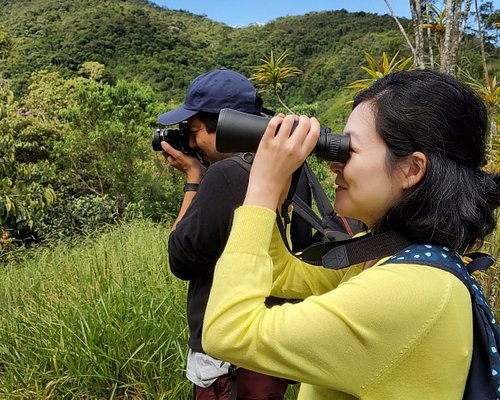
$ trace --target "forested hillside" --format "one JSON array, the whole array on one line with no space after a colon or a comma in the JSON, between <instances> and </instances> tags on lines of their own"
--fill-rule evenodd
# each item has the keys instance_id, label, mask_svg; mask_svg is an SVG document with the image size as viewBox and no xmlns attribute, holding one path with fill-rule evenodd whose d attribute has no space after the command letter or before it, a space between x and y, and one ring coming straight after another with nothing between
<instances>
[{"instance_id":1,"label":"forested hillside","mask_svg":"<svg viewBox=\"0 0 500 400\"><path fill-rule=\"evenodd\" d=\"M77 74L82 64L87 61L96 61L106 66L104 80L112 83L121 78L128 79L136 78L152 87L163 100L179 99L190 80L201 72L218 67L233 68L245 73L273 48L277 52L290 49L289 61L304 71L304 75L290 84L288 96L294 102L307 102L334 96L335 90L359 77L364 51L377 55L383 51L392 54L401 49L401 56L409 55L402 38L392 18L368 13L349 13L345 11L310 13L304 16L280 18L266 25L241 28L234 28L188 13L160 8L144 0L0 0L0 30L6 33L11 50L0 64L2 77L10 79L17 94L25 89L31 73L42 68L60 72L66 78ZM470 43L466 52L467 68L474 74L480 73L480 61L477 43ZM402 20L407 27L410 21ZM471 57L471 51L478 53Z\"/></svg>"}]
</instances>

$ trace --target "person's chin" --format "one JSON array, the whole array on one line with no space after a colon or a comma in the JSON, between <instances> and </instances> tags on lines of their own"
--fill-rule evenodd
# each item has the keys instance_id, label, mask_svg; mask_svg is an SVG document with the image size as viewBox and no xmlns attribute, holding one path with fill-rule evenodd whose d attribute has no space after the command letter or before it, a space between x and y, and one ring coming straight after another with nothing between
<instances>
[{"instance_id":1,"label":"person's chin","mask_svg":"<svg viewBox=\"0 0 500 400\"><path fill-rule=\"evenodd\" d=\"M339 214L343 215L342 211L344 207L346 199L347 191L345 188L337 187L335 193L334 208L338 214Z\"/></svg>"}]
</instances>

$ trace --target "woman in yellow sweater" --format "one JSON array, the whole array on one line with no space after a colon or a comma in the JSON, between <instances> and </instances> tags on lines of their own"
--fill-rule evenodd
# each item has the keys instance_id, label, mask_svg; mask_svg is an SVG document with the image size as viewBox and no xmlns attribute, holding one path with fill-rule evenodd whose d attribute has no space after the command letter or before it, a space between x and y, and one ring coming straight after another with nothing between
<instances>
[{"instance_id":1,"label":"woman in yellow sweater","mask_svg":"<svg viewBox=\"0 0 500 400\"><path fill-rule=\"evenodd\" d=\"M288 189L291 175L311 153L319 137L320 126L316 119L300 116L298 125L291 135L294 116L278 116L271 119L255 157L244 205L237 209L228 243L218 263L204 322L203 347L211 355L249 369L302 382L299 399L420 400L424 399L457 400L462 398L471 359L472 345L471 299L466 287L450 273L430 266L407 264L383 264L387 259L373 260L338 271L308 265L288 253L276 227L275 211ZM487 115L482 101L469 89L452 77L428 71L406 71L389 75L358 95L344 130L350 137L350 156L345 164L332 164L333 171L337 174L335 208L340 215L361 220L375 233L393 230L415 243L437 243L461 254L477 245L495 228L494 210L499 204L499 178L483 171ZM305 299L299 303L266 308L264 301L269 295Z\"/></svg>"}]
</instances>

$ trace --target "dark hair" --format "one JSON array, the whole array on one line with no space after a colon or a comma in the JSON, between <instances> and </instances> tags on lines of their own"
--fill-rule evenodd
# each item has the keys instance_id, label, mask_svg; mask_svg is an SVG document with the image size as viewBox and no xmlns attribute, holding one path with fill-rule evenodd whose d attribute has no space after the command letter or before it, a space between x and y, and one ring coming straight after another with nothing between
<instances>
[{"instance_id":1,"label":"dark hair","mask_svg":"<svg viewBox=\"0 0 500 400\"><path fill-rule=\"evenodd\" d=\"M378 221L373 229L375 233L394 229L414 242L432 242L447 246L456 251L462 253L481 244L486 236L495 229L496 223L494 211L500 204L500 175L486 173L481 168L484 163L487 126L487 113L484 103L470 88L451 76L426 70L395 72L379 80L372 86L355 97L353 108L363 102L371 102L374 108L376 130L388 146L388 163L392 165L416 151L424 153L427 159L427 170L421 182L413 188Z\"/></svg>"},{"instance_id":2,"label":"dark hair","mask_svg":"<svg viewBox=\"0 0 500 400\"><path fill-rule=\"evenodd\" d=\"M217 124L219 115L219 113L212 113L201 111L196 114L196 115L204 124L209 134L210 133L215 133L216 131Z\"/></svg>"}]
</instances>

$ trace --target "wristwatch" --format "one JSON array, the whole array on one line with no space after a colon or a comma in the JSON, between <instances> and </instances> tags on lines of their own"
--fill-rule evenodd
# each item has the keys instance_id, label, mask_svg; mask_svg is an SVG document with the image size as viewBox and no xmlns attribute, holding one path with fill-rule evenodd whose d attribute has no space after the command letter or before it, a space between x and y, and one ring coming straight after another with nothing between
<instances>
[{"instance_id":1,"label":"wristwatch","mask_svg":"<svg viewBox=\"0 0 500 400\"><path fill-rule=\"evenodd\" d=\"M195 193L198 189L199 185L198 183L186 183L184 186L183 190L184 192L191 191L195 191Z\"/></svg>"}]
</instances>

